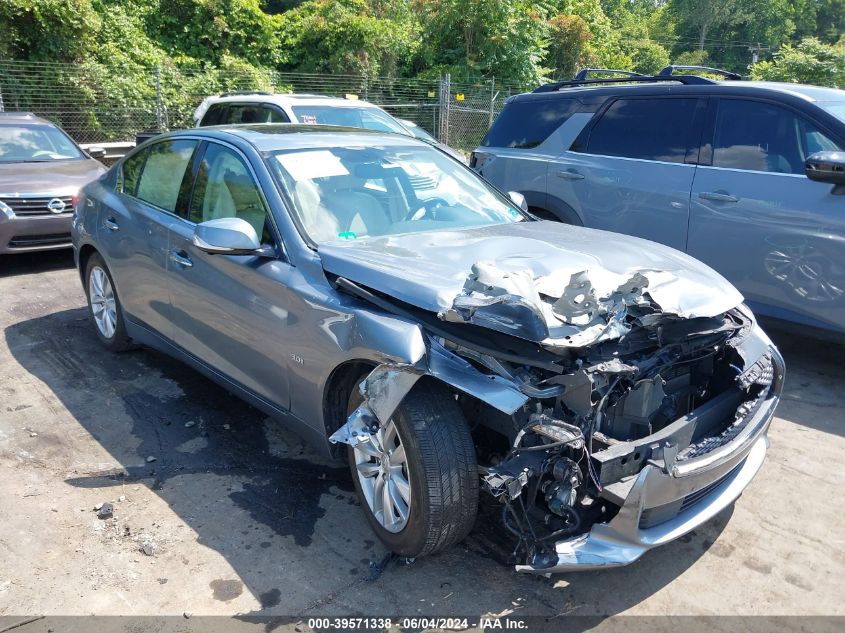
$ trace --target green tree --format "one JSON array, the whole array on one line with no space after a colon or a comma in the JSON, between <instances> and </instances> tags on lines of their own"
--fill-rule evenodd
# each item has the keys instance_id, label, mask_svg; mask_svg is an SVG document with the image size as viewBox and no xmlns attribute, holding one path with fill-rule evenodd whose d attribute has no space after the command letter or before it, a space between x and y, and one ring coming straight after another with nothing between
<instances>
[{"instance_id":1,"label":"green tree","mask_svg":"<svg viewBox=\"0 0 845 633\"><path fill-rule=\"evenodd\" d=\"M773 59L756 64L752 70L752 78L758 80L779 81L837 87L845 87L845 47L826 44L815 38L806 38L795 46L787 45L774 54Z\"/></svg>"},{"instance_id":2,"label":"green tree","mask_svg":"<svg viewBox=\"0 0 845 633\"><path fill-rule=\"evenodd\" d=\"M382 17L372 14L373 7L365 0L312 0L303 3L296 8L281 15L280 45L289 53L284 68L308 72L324 72L344 74L395 75L408 66L419 44L419 28L409 10L395 16L386 11L381 11Z\"/></svg>"},{"instance_id":3,"label":"green tree","mask_svg":"<svg viewBox=\"0 0 845 633\"><path fill-rule=\"evenodd\" d=\"M0 57L36 61L65 62L78 61L86 57L96 45L96 36L100 26L100 16L94 9L90 0L1 0L0 5Z\"/></svg>"},{"instance_id":4,"label":"green tree","mask_svg":"<svg viewBox=\"0 0 845 633\"><path fill-rule=\"evenodd\" d=\"M576 15L557 14L550 21L549 42L544 63L552 69L552 78L561 79L572 77L578 68L586 63L587 45L592 36L589 26L584 19Z\"/></svg>"},{"instance_id":5,"label":"green tree","mask_svg":"<svg viewBox=\"0 0 845 633\"><path fill-rule=\"evenodd\" d=\"M254 65L275 66L285 61L285 51L279 47L276 35L281 18L263 13L259 0L135 0L142 6L146 6L145 20L148 36L157 41L173 57L183 56L217 64L226 56L242 57Z\"/></svg>"},{"instance_id":6,"label":"green tree","mask_svg":"<svg viewBox=\"0 0 845 633\"><path fill-rule=\"evenodd\" d=\"M446 70L465 78L494 76L507 81L514 81L526 85L535 85L544 80L546 72L542 65L546 47L547 22L549 15L546 5L515 0L421 0L415 5L421 21L426 45L421 58L423 66L437 70Z\"/></svg>"}]
</instances>

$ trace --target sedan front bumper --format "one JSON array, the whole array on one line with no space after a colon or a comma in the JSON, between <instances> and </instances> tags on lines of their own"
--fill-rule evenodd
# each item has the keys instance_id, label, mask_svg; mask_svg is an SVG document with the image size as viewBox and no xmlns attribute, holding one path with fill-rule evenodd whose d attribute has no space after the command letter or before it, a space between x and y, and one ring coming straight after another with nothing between
<instances>
[{"instance_id":1,"label":"sedan front bumper","mask_svg":"<svg viewBox=\"0 0 845 633\"><path fill-rule=\"evenodd\" d=\"M71 246L71 233L72 212L53 215L15 216L10 218L5 213L0 213L0 254L7 254L67 248Z\"/></svg>"},{"instance_id":2,"label":"sedan front bumper","mask_svg":"<svg viewBox=\"0 0 845 633\"><path fill-rule=\"evenodd\" d=\"M555 544L557 562L550 566L517 565L517 571L547 574L627 565L637 560L648 550L681 537L712 518L733 503L748 485L762 466L768 446L767 434L782 388L784 368L779 352L773 346L770 351L775 364L775 380L766 398L739 434L728 443L700 457L676 463L668 474L656 464L647 464L635 478L620 510L608 523L594 524L590 532ZM670 515L656 524L648 518L658 513L665 517L668 509Z\"/></svg>"}]
</instances>

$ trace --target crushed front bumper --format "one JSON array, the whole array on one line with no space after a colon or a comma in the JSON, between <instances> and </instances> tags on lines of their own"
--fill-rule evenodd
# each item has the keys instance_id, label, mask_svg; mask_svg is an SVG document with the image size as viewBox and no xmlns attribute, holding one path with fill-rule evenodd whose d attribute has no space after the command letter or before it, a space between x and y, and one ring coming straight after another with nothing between
<instances>
[{"instance_id":1,"label":"crushed front bumper","mask_svg":"<svg viewBox=\"0 0 845 633\"><path fill-rule=\"evenodd\" d=\"M776 348L770 347L775 369L775 379L767 396L740 433L728 443L699 457L676 463L669 473L653 464L646 465L635 478L620 510L608 523L594 524L590 532L555 544L557 563L547 567L516 565L517 571L546 574L627 565L641 557L647 550L679 538L712 518L735 501L751 481L762 465L768 446L767 433L782 389L784 370L783 360ZM648 520L658 512L667 518L656 523Z\"/></svg>"}]
</instances>

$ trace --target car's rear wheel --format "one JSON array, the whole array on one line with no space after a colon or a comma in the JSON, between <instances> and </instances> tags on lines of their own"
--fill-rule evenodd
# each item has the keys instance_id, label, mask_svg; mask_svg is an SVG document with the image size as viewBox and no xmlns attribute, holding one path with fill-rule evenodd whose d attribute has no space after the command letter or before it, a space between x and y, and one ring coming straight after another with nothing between
<instances>
[{"instance_id":1,"label":"car's rear wheel","mask_svg":"<svg viewBox=\"0 0 845 633\"><path fill-rule=\"evenodd\" d=\"M112 351L118 352L127 350L132 348L132 342L126 332L122 309L113 281L107 267L99 254L93 254L87 262L85 278L86 282L85 287L89 309L89 315L94 326L95 333L102 344Z\"/></svg>"},{"instance_id":2,"label":"car's rear wheel","mask_svg":"<svg viewBox=\"0 0 845 633\"><path fill-rule=\"evenodd\" d=\"M477 513L479 482L475 451L468 425L452 394L443 385L423 378L403 400L392 417L369 441L347 449L354 484L368 521L380 540L391 550L400 556L417 557L436 552L465 538L472 527ZM352 412L363 401L357 389L353 389L348 411Z\"/></svg>"}]
</instances>

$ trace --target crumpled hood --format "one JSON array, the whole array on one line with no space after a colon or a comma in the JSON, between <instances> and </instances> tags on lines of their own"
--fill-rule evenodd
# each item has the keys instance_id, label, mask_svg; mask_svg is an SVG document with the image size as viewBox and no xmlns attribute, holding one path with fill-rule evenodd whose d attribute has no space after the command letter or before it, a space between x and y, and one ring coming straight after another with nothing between
<instances>
[{"instance_id":1,"label":"crumpled hood","mask_svg":"<svg viewBox=\"0 0 845 633\"><path fill-rule=\"evenodd\" d=\"M0 164L0 194L72 195L89 182L97 178L106 171L105 167L94 159L71 160Z\"/></svg>"},{"instance_id":2,"label":"crumpled hood","mask_svg":"<svg viewBox=\"0 0 845 633\"><path fill-rule=\"evenodd\" d=\"M628 330L621 325L626 309L633 305L646 303L657 304L662 312L686 318L717 316L742 303L742 295L723 277L699 261L673 249L643 239L546 221L537 221L449 231L437 231L334 242L321 245L318 250L325 270L440 315L443 320L470 322L551 346L580 346L624 335Z\"/></svg>"}]
</instances>

